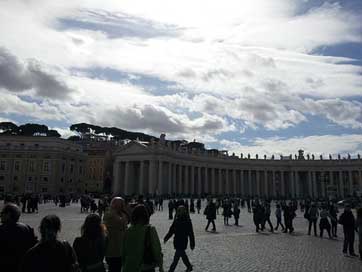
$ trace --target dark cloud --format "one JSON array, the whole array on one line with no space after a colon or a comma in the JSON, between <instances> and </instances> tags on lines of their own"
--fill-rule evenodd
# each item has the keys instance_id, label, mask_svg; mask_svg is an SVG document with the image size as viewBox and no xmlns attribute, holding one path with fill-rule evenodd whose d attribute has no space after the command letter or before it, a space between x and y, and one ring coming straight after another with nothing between
<instances>
[{"instance_id":1,"label":"dark cloud","mask_svg":"<svg viewBox=\"0 0 362 272\"><path fill-rule=\"evenodd\" d=\"M159 37L174 37L180 35L181 29L173 25L159 23L154 21L131 15L126 13L120 12L115 13L101 10L82 10L80 16L74 17L59 18L56 26L58 30L77 29L83 29L95 31L100 31L106 34L109 39L129 37L134 37L144 39Z\"/></svg>"},{"instance_id":2,"label":"dark cloud","mask_svg":"<svg viewBox=\"0 0 362 272\"><path fill-rule=\"evenodd\" d=\"M0 88L3 88L11 92L21 92L32 89L41 97L57 99L67 99L74 90L70 88L64 83L62 82L53 75L44 70L38 62L34 61L30 61L23 64L17 58L4 48L0 48Z\"/></svg>"}]
</instances>

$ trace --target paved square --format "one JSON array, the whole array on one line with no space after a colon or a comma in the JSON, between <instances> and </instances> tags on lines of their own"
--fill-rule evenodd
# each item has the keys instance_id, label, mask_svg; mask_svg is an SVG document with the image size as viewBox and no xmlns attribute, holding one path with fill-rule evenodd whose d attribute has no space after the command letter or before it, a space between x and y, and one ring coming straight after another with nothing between
<instances>
[{"instance_id":1,"label":"paved square","mask_svg":"<svg viewBox=\"0 0 362 272\"><path fill-rule=\"evenodd\" d=\"M312 272L324 271L353 272L362 271L362 262L357 258L344 257L342 253L342 227L338 225L338 240L323 239L306 235L307 229L307 222L299 211L295 220L295 234L291 235L279 232L271 233L267 231L257 234L252 223L252 214L248 213L246 209L241 209L240 220L241 226L224 226L222 216L219 215L216 222L217 226L217 233L204 232L206 221L204 215L191 214L196 240L196 247L194 251L187 250L191 261L194 266L194 271L212 272L225 271L246 271L250 272L271 271L305 271ZM57 214L62 219L62 230L60 237L72 243L75 237L80 234L80 228L86 215L80 213L80 207L77 203L62 209L51 204L41 204L39 208L39 214L22 214L21 221L31 225L36 231L42 217L48 214ZM161 242L171 223L168 219L167 202L164 202L164 212L156 212L151 219L151 223L156 226ZM165 271L169 268L174 253L172 239L167 244L163 244ZM176 271L184 271L185 268L181 260ZM358 242L356 238L355 249L357 253ZM272 222L275 223L275 219L272 215ZM203 209L207 202L203 202ZM232 218L229 223L234 223Z\"/></svg>"}]
</instances>

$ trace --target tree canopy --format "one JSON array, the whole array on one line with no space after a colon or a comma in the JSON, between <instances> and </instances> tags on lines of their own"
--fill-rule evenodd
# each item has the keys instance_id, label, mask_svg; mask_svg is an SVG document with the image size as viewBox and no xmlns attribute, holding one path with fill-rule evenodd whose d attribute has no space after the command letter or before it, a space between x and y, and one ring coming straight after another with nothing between
<instances>
[{"instance_id":1,"label":"tree canopy","mask_svg":"<svg viewBox=\"0 0 362 272\"><path fill-rule=\"evenodd\" d=\"M29 123L18 126L15 124L11 122L0 122L0 134L4 135L8 135L29 136L35 136L56 137L61 137L61 135L55 130L49 130L47 126L45 125L37 124L33 123Z\"/></svg>"}]
</instances>

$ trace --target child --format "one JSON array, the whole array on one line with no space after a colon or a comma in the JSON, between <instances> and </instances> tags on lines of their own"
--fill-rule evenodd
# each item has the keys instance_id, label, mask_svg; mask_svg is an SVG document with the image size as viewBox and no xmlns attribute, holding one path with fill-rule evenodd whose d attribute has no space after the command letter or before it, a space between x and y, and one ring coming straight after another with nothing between
<instances>
[{"instance_id":1,"label":"child","mask_svg":"<svg viewBox=\"0 0 362 272\"><path fill-rule=\"evenodd\" d=\"M181 258L185 265L186 265L187 269L186 271L192 271L193 268L187 256L185 251L188 243L188 239L190 239L190 247L192 251L195 247L195 241L192 223L190 218L184 206L178 206L175 219L170 228L168 232L164 238L164 244L174 235L174 247L176 251L174 257L173 261L170 267L169 272L173 272L175 270L179 260Z\"/></svg>"}]
</instances>

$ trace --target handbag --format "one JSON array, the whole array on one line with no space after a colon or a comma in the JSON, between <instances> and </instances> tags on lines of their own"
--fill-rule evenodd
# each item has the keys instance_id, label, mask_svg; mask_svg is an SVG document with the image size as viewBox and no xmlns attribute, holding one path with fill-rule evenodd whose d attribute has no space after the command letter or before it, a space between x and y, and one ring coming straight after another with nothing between
<instances>
[{"instance_id":1,"label":"handbag","mask_svg":"<svg viewBox=\"0 0 362 272\"><path fill-rule=\"evenodd\" d=\"M143 260L143 264L147 266L156 267L157 265L157 264L153 251L151 243L151 238L150 231L151 227L149 224L147 227L146 225L144 244L144 251Z\"/></svg>"}]
</instances>

